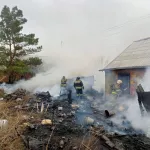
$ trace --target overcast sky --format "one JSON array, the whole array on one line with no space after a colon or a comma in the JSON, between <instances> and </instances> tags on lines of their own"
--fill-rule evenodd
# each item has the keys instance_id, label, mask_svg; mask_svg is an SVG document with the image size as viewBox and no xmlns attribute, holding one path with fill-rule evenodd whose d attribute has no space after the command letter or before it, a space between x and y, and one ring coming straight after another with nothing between
<instances>
[{"instance_id":1,"label":"overcast sky","mask_svg":"<svg viewBox=\"0 0 150 150\"><path fill-rule=\"evenodd\" d=\"M24 16L29 20L25 26L24 31L28 33L33 32L40 39L40 43L43 45L43 49L42 56L48 56L50 61L51 60L59 62L59 67L66 67L68 70L72 67L81 69L86 68L89 72L100 69L100 56L110 57L109 61L126 48L130 44L135 40L136 40L150 36L150 0L0 0L1 8L5 5L7 5L11 7L16 5L23 10ZM94 69L93 66L97 66ZM60 62L57 60L61 60ZM91 66L89 65L91 62Z\"/></svg>"},{"instance_id":2,"label":"overcast sky","mask_svg":"<svg viewBox=\"0 0 150 150\"><path fill-rule=\"evenodd\" d=\"M25 32L34 32L40 39L40 41L43 46L46 53L52 51L57 51L61 46L61 41L63 41L63 50L68 51L79 51L91 53L106 54L109 55L112 53L120 52L133 41L150 36L150 10L149 8L150 4L150 0L25 0L0 0L1 8L3 5L7 5L11 7L16 5L23 10L25 17L29 20L25 27ZM121 25L124 24L122 27L118 28L107 29L117 25ZM132 23L123 24L127 21L135 21ZM143 16L146 18L139 18Z\"/></svg>"}]
</instances>

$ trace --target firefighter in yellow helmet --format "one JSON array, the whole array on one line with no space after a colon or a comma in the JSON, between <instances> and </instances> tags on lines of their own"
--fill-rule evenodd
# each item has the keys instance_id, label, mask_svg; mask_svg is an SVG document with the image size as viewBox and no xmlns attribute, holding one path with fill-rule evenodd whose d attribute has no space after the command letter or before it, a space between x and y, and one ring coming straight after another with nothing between
<instances>
[{"instance_id":1,"label":"firefighter in yellow helmet","mask_svg":"<svg viewBox=\"0 0 150 150\"><path fill-rule=\"evenodd\" d=\"M112 88L111 86L112 90L111 94L117 98L117 97L121 96L122 92L121 84L122 85L123 84L122 80L117 80L117 83L113 85L112 84Z\"/></svg>"},{"instance_id":2,"label":"firefighter in yellow helmet","mask_svg":"<svg viewBox=\"0 0 150 150\"><path fill-rule=\"evenodd\" d=\"M61 89L60 94L66 90L67 86L67 80L65 76L63 76L61 80Z\"/></svg>"},{"instance_id":3,"label":"firefighter in yellow helmet","mask_svg":"<svg viewBox=\"0 0 150 150\"><path fill-rule=\"evenodd\" d=\"M61 80L61 87L66 87L67 85L67 80L64 75Z\"/></svg>"},{"instance_id":4,"label":"firefighter in yellow helmet","mask_svg":"<svg viewBox=\"0 0 150 150\"><path fill-rule=\"evenodd\" d=\"M105 104L105 108L108 108L106 109L114 112L118 112L118 107L120 109L119 112L122 108L122 110L125 108L120 107L123 105L120 105L120 101L119 103L118 98L122 96L125 89L123 89L123 84L122 80L117 80L117 82L116 83L111 85L111 96L109 98L109 102Z\"/></svg>"},{"instance_id":5,"label":"firefighter in yellow helmet","mask_svg":"<svg viewBox=\"0 0 150 150\"><path fill-rule=\"evenodd\" d=\"M83 91L84 87L83 83L80 79L80 77L77 77L75 82L74 83L74 87L76 90L76 91L77 96L81 96L80 97L83 95Z\"/></svg>"},{"instance_id":6,"label":"firefighter in yellow helmet","mask_svg":"<svg viewBox=\"0 0 150 150\"><path fill-rule=\"evenodd\" d=\"M109 103L106 103L105 107L108 109L116 110L116 107L120 107L118 105L118 100L117 102L118 96L119 98L122 94L122 87L121 86L123 82L121 80L117 80L117 82L116 83L111 85L111 96L109 100Z\"/></svg>"}]
</instances>

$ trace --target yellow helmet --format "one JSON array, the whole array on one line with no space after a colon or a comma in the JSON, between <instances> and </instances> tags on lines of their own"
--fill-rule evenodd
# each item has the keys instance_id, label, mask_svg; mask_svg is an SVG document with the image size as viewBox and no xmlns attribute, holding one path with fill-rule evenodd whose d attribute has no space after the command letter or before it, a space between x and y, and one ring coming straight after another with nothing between
<instances>
[{"instance_id":1,"label":"yellow helmet","mask_svg":"<svg viewBox=\"0 0 150 150\"><path fill-rule=\"evenodd\" d=\"M122 80L117 80L117 84L122 84L123 83Z\"/></svg>"}]
</instances>

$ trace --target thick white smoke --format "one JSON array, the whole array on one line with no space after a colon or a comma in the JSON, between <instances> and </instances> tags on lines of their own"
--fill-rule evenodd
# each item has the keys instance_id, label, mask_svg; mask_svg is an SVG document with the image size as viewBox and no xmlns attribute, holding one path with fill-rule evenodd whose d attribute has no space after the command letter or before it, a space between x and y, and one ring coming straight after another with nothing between
<instances>
[{"instance_id":1,"label":"thick white smoke","mask_svg":"<svg viewBox=\"0 0 150 150\"><path fill-rule=\"evenodd\" d=\"M145 91L150 91L150 79L149 81L150 73L150 69L147 68L146 72L145 73L143 78L142 79L138 79L138 83L141 84Z\"/></svg>"},{"instance_id":2,"label":"thick white smoke","mask_svg":"<svg viewBox=\"0 0 150 150\"><path fill-rule=\"evenodd\" d=\"M34 77L29 80L25 81L21 81L14 85L12 89L14 90L17 88L23 88L33 91L37 88L43 89L46 87L50 88L49 89L57 84L60 85L60 81L62 77L62 76L66 76L66 78L70 79L79 76L95 76L95 82L96 80L94 87L99 90L103 87L104 83L104 73L98 71L105 65L106 65L107 61L104 57L93 57L87 56L87 58L82 55L79 54L79 56L73 55L68 53L68 56L62 55L60 57L59 52L56 54L54 54L50 57L41 57L43 60L43 64L40 72ZM83 60L83 61L80 60L84 59Z\"/></svg>"},{"instance_id":3,"label":"thick white smoke","mask_svg":"<svg viewBox=\"0 0 150 150\"><path fill-rule=\"evenodd\" d=\"M12 6L16 5L23 10L24 14L28 21L24 29L24 33L30 33L32 32L36 34L44 48L42 53L38 54L43 58L47 65L44 62L46 72L44 73L37 74L36 77L24 83L22 82L17 85L29 89L33 89L36 87L41 87L50 86L60 82L61 78L64 74L67 78L71 78L75 76L86 75L95 75L96 83L95 87L99 90L104 84L104 74L97 71L102 68L122 51L135 40L149 36L149 19L134 19L149 14L148 1L146 1L147 5L141 0L136 1L134 0L130 1L122 0L123 1L115 0L106 1L102 0L54 0L34 0L32 1L28 0L24 1L20 0L1 0L1 7L4 5ZM135 24L130 22L135 21ZM124 24L127 20L129 22ZM121 24L121 26L117 25Z\"/></svg>"},{"instance_id":4,"label":"thick white smoke","mask_svg":"<svg viewBox=\"0 0 150 150\"><path fill-rule=\"evenodd\" d=\"M150 119L147 113L145 112L144 116L142 116L140 110L137 98L135 99L130 99L125 97L125 98L121 100L125 101L123 103L128 107L127 111L126 111L120 114L122 115L120 116L117 115L121 115L119 114L118 114L111 119L113 122L117 124L122 126L122 124L123 120L121 116L123 116L127 117L126 118L131 124L134 129L141 130L146 134L147 134L148 130L150 127ZM121 104L120 105L121 107Z\"/></svg>"},{"instance_id":5,"label":"thick white smoke","mask_svg":"<svg viewBox=\"0 0 150 150\"><path fill-rule=\"evenodd\" d=\"M140 129L146 133L147 135L148 130L150 127L150 119L149 115L146 111L145 109L144 114L144 115L142 118L139 105L138 101L138 97L136 95L136 98L131 98L133 99L126 98L128 97L123 98L123 102L128 106L128 109L124 114L131 123L132 124L134 128L139 129ZM137 79L138 84L141 84L145 91L150 91L150 79L149 81L150 74L150 70L148 69L147 69L142 79ZM117 123L121 123L122 120L118 120L118 118L114 118L113 121Z\"/></svg>"},{"instance_id":6,"label":"thick white smoke","mask_svg":"<svg viewBox=\"0 0 150 150\"><path fill-rule=\"evenodd\" d=\"M137 98L136 100L130 100L132 101L128 102L128 106L129 108L127 112L126 111L126 116L131 123L132 123L133 127L137 129L141 129L146 133L148 129L150 126L150 120L149 115L148 117L146 111L145 114L142 118L138 102Z\"/></svg>"}]
</instances>

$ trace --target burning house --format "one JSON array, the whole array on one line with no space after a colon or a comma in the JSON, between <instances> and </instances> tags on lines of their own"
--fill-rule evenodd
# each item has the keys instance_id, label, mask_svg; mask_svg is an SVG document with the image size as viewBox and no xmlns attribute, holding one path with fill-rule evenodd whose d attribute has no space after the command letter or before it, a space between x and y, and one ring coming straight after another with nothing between
<instances>
[{"instance_id":1,"label":"burning house","mask_svg":"<svg viewBox=\"0 0 150 150\"><path fill-rule=\"evenodd\" d=\"M105 89L106 95L109 94L110 94L110 85L114 83L115 81L119 79L122 80L125 87L126 89L127 87L126 93L132 96L135 96L136 92L137 83L138 79L142 79L146 71L146 70L150 65L150 58L149 60L150 52L150 38L146 38L136 41L135 41L130 45L118 56L103 69L102 71L105 71Z\"/></svg>"}]
</instances>

